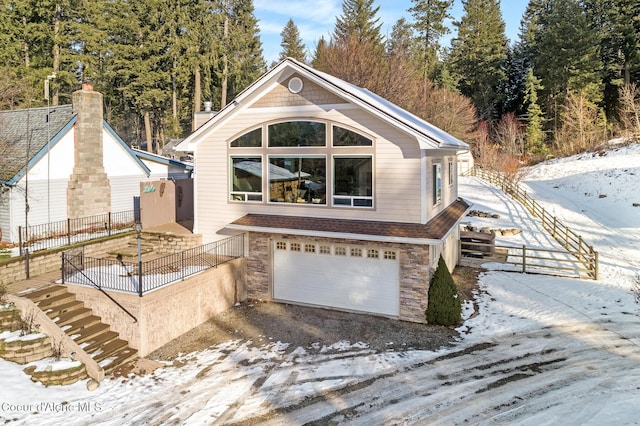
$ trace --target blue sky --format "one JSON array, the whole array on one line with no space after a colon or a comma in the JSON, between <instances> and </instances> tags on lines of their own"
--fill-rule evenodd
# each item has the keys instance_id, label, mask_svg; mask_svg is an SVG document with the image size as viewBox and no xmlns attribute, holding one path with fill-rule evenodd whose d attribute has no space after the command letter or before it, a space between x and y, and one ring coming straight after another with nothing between
<instances>
[{"instance_id":1,"label":"blue sky","mask_svg":"<svg viewBox=\"0 0 640 426\"><path fill-rule=\"evenodd\" d=\"M269 64L277 59L281 50L280 44L281 40L280 33L291 17L294 21L308 50L313 53L317 42L323 34L327 39L334 28L336 19L342 12L342 0L254 0L255 14L259 21L259 24L264 56ZM388 33L397 20L402 17L411 20L411 15L406 11L414 4L409 0L377 0L374 4L380 6L379 15L383 32ZM517 38L521 18L529 0L501 0L501 8L506 26L506 36L513 41ZM462 15L463 11L461 0L455 0L451 13L458 20ZM448 45L449 41L443 41L444 46Z\"/></svg>"}]
</instances>

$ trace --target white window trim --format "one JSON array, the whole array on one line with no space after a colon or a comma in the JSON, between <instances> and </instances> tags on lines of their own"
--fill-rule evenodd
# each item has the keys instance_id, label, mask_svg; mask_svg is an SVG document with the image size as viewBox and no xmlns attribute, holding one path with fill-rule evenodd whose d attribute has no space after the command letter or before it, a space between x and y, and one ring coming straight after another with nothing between
<instances>
[{"instance_id":1,"label":"white window trim","mask_svg":"<svg viewBox=\"0 0 640 426\"><path fill-rule=\"evenodd\" d=\"M302 117L291 119L278 120L262 124L264 127L263 138L263 145L266 149L273 150L309 149L326 149L331 146L329 138L331 123L325 120L304 118ZM325 126L325 141L324 145L308 146L285 146L281 147L269 145L269 127L274 125L286 123L290 123L291 122L305 122L320 123Z\"/></svg>"},{"instance_id":2,"label":"white window trim","mask_svg":"<svg viewBox=\"0 0 640 426\"><path fill-rule=\"evenodd\" d=\"M370 149L374 149L375 145L375 138L366 133L346 125L335 123L337 122L330 122L329 125L330 130L329 139L329 147L340 150L345 149L364 149L362 150ZM350 145L340 146L334 145L334 127L339 127L343 129L348 130L352 132L360 135L372 141L371 145L360 145L348 146Z\"/></svg>"},{"instance_id":3,"label":"white window trim","mask_svg":"<svg viewBox=\"0 0 640 426\"><path fill-rule=\"evenodd\" d=\"M248 154L244 155L240 154L231 154L229 157L229 173L228 196L228 201L236 203L255 203L260 204L264 202L264 159L262 155ZM255 192L233 191L233 178L234 174L233 159L236 158L260 158L261 162L261 192ZM261 199L259 200L250 200L249 197L259 195ZM235 196L241 196L243 200L237 200L233 198Z\"/></svg>"},{"instance_id":4,"label":"white window trim","mask_svg":"<svg viewBox=\"0 0 640 426\"><path fill-rule=\"evenodd\" d=\"M302 155L298 154L277 154L275 153L267 155L267 170L266 174L267 194L267 204L272 205L302 206L309 207L309 206L316 207L327 207L328 203L327 201L328 197L327 193L328 181L325 185L325 203L308 203L286 202L271 201L271 195L270 193L271 185L269 167L271 158L290 158L294 159L313 158L321 158L325 160L325 173L328 175L327 155L321 154L306 154ZM263 164L263 177L265 173ZM328 176L324 177L328 180Z\"/></svg>"},{"instance_id":5,"label":"white window trim","mask_svg":"<svg viewBox=\"0 0 640 426\"><path fill-rule=\"evenodd\" d=\"M431 169L432 187L432 200L433 206L438 206L442 204L443 200L442 175L442 163L439 161L432 163ZM439 186L440 191L439 198L437 195L437 188L438 190L437 181L436 170L439 170L440 180L440 188Z\"/></svg>"},{"instance_id":6,"label":"white window trim","mask_svg":"<svg viewBox=\"0 0 640 426\"><path fill-rule=\"evenodd\" d=\"M448 171L449 183L449 187L453 186L455 182L456 175L454 172L455 169L454 162L451 158L448 162Z\"/></svg>"},{"instance_id":7,"label":"white window trim","mask_svg":"<svg viewBox=\"0 0 640 426\"><path fill-rule=\"evenodd\" d=\"M354 153L350 154L344 153L340 154L332 154L331 169L331 206L336 208L361 209L375 209L375 173L374 154L364 154ZM336 171L335 162L335 158L370 158L372 166L372 180L371 184L372 188L372 196L355 196L335 195L335 184L336 180L335 171ZM371 200L371 206L354 206L353 204L355 199L362 200ZM350 200L350 205L342 204L337 204L333 201L337 199Z\"/></svg>"}]
</instances>

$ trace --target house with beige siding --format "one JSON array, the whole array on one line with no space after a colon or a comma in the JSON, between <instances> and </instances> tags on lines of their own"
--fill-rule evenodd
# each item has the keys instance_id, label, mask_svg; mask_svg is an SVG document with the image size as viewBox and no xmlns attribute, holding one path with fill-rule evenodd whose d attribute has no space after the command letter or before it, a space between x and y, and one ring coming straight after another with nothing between
<instances>
[{"instance_id":1,"label":"house with beige siding","mask_svg":"<svg viewBox=\"0 0 640 426\"><path fill-rule=\"evenodd\" d=\"M372 93L291 59L285 59L249 87L181 143L179 149L194 152L194 232L202 234L205 243L239 233L245 233L248 271L247 281L249 297L375 314L409 321L424 322L429 281L441 254L452 270L457 261L458 226L469 206L457 193L457 153L469 149L467 144Z\"/></svg>"}]
</instances>

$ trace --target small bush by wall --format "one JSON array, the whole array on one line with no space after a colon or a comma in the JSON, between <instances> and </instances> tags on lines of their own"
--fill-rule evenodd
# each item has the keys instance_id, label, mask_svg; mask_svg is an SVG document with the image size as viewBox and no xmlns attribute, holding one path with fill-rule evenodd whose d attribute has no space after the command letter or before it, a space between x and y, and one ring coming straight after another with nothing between
<instances>
[{"instance_id":1,"label":"small bush by wall","mask_svg":"<svg viewBox=\"0 0 640 426\"><path fill-rule=\"evenodd\" d=\"M431 281L428 293L428 304L426 312L426 319L429 324L448 326L460 324L461 320L461 298L458 292L454 281L442 256L440 256L439 262Z\"/></svg>"}]
</instances>

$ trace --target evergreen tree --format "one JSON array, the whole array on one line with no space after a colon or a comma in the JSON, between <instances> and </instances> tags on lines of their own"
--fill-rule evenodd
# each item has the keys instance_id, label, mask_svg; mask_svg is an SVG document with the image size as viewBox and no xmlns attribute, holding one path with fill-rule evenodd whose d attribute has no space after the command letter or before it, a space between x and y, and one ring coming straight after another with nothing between
<instances>
[{"instance_id":1,"label":"evergreen tree","mask_svg":"<svg viewBox=\"0 0 640 426\"><path fill-rule=\"evenodd\" d=\"M459 22L454 23L458 29L458 36L453 40L449 59L451 69L458 81L458 87L461 92L472 99L481 117L486 120L491 121L500 115L501 109L504 99L501 89L506 79L504 68L506 57L507 40L505 34L505 25L502 19L498 0L463 0L464 14Z\"/></svg>"},{"instance_id":2,"label":"evergreen tree","mask_svg":"<svg viewBox=\"0 0 640 426\"><path fill-rule=\"evenodd\" d=\"M590 102L597 103L602 99L602 66L599 56L597 35L590 26L583 10L577 0L548 0L531 22L534 27L529 29L529 33L532 38L531 61L535 75L539 78L543 87L539 93L542 105L554 129L559 128L562 109L568 92L580 93L588 98Z\"/></svg>"},{"instance_id":3,"label":"evergreen tree","mask_svg":"<svg viewBox=\"0 0 640 426\"><path fill-rule=\"evenodd\" d=\"M390 54L400 54L409 56L413 56L414 45L413 28L406 20L405 18L400 18L393 26L391 34L386 43L387 47L387 52Z\"/></svg>"},{"instance_id":4,"label":"evergreen tree","mask_svg":"<svg viewBox=\"0 0 640 426\"><path fill-rule=\"evenodd\" d=\"M283 60L288 57L290 57L302 62L306 62L306 49L304 44L301 39L299 31L293 20L290 18L280 34L282 38L281 46L283 50L280 52L279 60Z\"/></svg>"},{"instance_id":5,"label":"evergreen tree","mask_svg":"<svg viewBox=\"0 0 640 426\"><path fill-rule=\"evenodd\" d=\"M531 68L527 72L526 84L525 101L527 104L527 115L528 119L525 137L525 152L536 154L543 154L545 151L543 127L542 122L543 118L541 109L538 103L538 97L537 93L542 87L539 81L535 76Z\"/></svg>"},{"instance_id":6,"label":"evergreen tree","mask_svg":"<svg viewBox=\"0 0 640 426\"><path fill-rule=\"evenodd\" d=\"M223 108L229 100L243 90L263 73L267 69L262 53L262 48L259 33L258 22L254 15L254 9L252 0L225 0L222 8L223 24L223 30L221 51L222 55L216 71L220 87L220 107Z\"/></svg>"},{"instance_id":7,"label":"evergreen tree","mask_svg":"<svg viewBox=\"0 0 640 426\"><path fill-rule=\"evenodd\" d=\"M456 325L461 322L461 298L456 286L445 262L442 256L440 256L438 264L430 283L428 293L428 303L426 313L426 319L429 324L448 326Z\"/></svg>"},{"instance_id":8,"label":"evergreen tree","mask_svg":"<svg viewBox=\"0 0 640 426\"><path fill-rule=\"evenodd\" d=\"M438 69L439 55L441 51L440 41L443 36L449 33L449 29L444 21L452 16L448 12L453 4L453 0L412 0L413 6L408 10L414 17L413 26L417 34L416 43L418 47L419 63L421 63L421 72L424 79L430 78L432 81L436 76L436 70Z\"/></svg>"},{"instance_id":9,"label":"evergreen tree","mask_svg":"<svg viewBox=\"0 0 640 426\"><path fill-rule=\"evenodd\" d=\"M338 42L344 42L350 39L354 38L361 42L369 42L375 46L382 45L383 37L381 33L381 23L379 23L380 18L376 16L378 14L380 7L373 7L374 0L344 0L342 6L342 15L336 18L335 28L333 34L333 41Z\"/></svg>"},{"instance_id":10,"label":"evergreen tree","mask_svg":"<svg viewBox=\"0 0 640 426\"><path fill-rule=\"evenodd\" d=\"M582 3L591 26L599 37L600 57L603 65L604 103L608 116L613 116L617 112L618 104L618 95L620 88L640 79L640 3L636 0L583 0Z\"/></svg>"}]
</instances>

